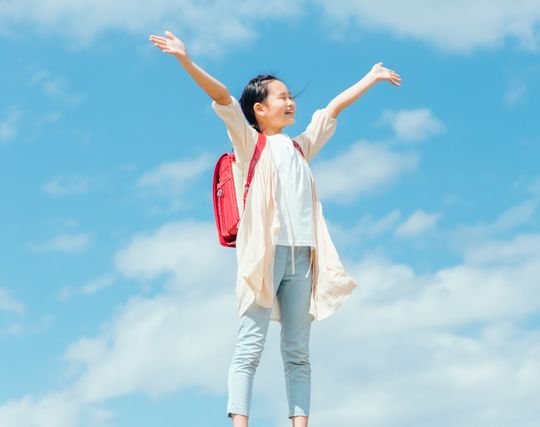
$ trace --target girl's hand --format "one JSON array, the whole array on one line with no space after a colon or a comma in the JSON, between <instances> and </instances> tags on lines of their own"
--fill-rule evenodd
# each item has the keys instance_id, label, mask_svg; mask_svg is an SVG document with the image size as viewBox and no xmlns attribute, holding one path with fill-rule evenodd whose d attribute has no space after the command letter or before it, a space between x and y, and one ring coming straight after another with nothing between
<instances>
[{"instance_id":1,"label":"girl's hand","mask_svg":"<svg viewBox=\"0 0 540 427\"><path fill-rule=\"evenodd\" d=\"M382 62L375 64L372 68L370 72L375 80L375 82L385 81L389 81L391 83L396 86L400 86L401 82L401 77L396 73L394 71L384 67Z\"/></svg>"},{"instance_id":2,"label":"girl's hand","mask_svg":"<svg viewBox=\"0 0 540 427\"><path fill-rule=\"evenodd\" d=\"M187 50L183 42L169 31L165 31L165 37L150 35L149 40L154 43L155 46L160 49L164 52L176 56L177 58L188 57Z\"/></svg>"}]
</instances>

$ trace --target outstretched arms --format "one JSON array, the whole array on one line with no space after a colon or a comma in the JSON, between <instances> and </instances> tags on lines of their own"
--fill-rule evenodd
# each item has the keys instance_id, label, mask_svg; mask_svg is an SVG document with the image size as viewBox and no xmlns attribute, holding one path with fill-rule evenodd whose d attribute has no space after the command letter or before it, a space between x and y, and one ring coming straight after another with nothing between
<instances>
[{"instance_id":1,"label":"outstretched arms","mask_svg":"<svg viewBox=\"0 0 540 427\"><path fill-rule=\"evenodd\" d=\"M368 89L377 83L383 81L388 81L396 86L400 86L401 78L397 73L383 66L382 62L374 65L370 71L360 80L355 84L344 91L337 96L330 102L326 108L327 114L336 119L340 112L360 98Z\"/></svg>"},{"instance_id":2,"label":"outstretched arms","mask_svg":"<svg viewBox=\"0 0 540 427\"><path fill-rule=\"evenodd\" d=\"M154 35L149 36L150 41L154 43L154 45L165 53L173 55L192 78L217 104L224 105L230 104L232 100L227 87L196 64L189 58L185 44L170 32L166 30L165 37Z\"/></svg>"}]
</instances>

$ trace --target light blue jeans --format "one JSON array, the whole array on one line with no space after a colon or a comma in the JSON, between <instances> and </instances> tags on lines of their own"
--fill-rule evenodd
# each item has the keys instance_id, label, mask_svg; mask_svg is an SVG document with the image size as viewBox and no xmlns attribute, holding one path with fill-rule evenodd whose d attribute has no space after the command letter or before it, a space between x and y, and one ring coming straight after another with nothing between
<instances>
[{"instance_id":1,"label":"light blue jeans","mask_svg":"<svg viewBox=\"0 0 540 427\"><path fill-rule=\"evenodd\" d=\"M289 410L289 417L309 415L311 383L311 371L309 357L309 343L311 320L309 313L311 294L311 247L294 247L295 267L292 266L291 247L277 245L274 266L274 292L279 301L281 316L281 350L284 367L285 379ZM235 414L249 416L254 375L263 350L268 328L271 310L253 303L240 320L238 339L233 358L230 366L228 382L228 416Z\"/></svg>"}]
</instances>

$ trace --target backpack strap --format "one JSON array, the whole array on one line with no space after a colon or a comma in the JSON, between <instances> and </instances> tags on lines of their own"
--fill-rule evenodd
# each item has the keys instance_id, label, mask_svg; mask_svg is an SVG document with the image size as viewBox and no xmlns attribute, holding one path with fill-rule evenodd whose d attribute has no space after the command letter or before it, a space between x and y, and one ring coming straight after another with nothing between
<instances>
[{"instance_id":1,"label":"backpack strap","mask_svg":"<svg viewBox=\"0 0 540 427\"><path fill-rule=\"evenodd\" d=\"M299 151L303 158L304 157L305 159L304 153L300 145L294 140L292 141L295 148Z\"/></svg>"},{"instance_id":2,"label":"backpack strap","mask_svg":"<svg viewBox=\"0 0 540 427\"><path fill-rule=\"evenodd\" d=\"M262 133L258 133L258 137L254 152L249 166L248 173L244 189L243 200L244 207L246 202L248 191L250 187L253 178L255 167L266 144L266 136Z\"/></svg>"}]
</instances>

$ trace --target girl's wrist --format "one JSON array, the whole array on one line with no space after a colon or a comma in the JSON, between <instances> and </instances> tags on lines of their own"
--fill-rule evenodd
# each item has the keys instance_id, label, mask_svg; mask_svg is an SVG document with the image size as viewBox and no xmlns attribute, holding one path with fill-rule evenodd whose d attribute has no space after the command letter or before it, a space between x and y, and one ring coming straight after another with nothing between
<instances>
[{"instance_id":1,"label":"girl's wrist","mask_svg":"<svg viewBox=\"0 0 540 427\"><path fill-rule=\"evenodd\" d=\"M379 81L376 74L373 69L366 74L365 78L370 85L377 83Z\"/></svg>"},{"instance_id":2,"label":"girl's wrist","mask_svg":"<svg viewBox=\"0 0 540 427\"><path fill-rule=\"evenodd\" d=\"M176 57L176 58L180 63L183 66L189 65L191 62L191 60L187 54L188 53L177 53L173 55Z\"/></svg>"}]
</instances>

